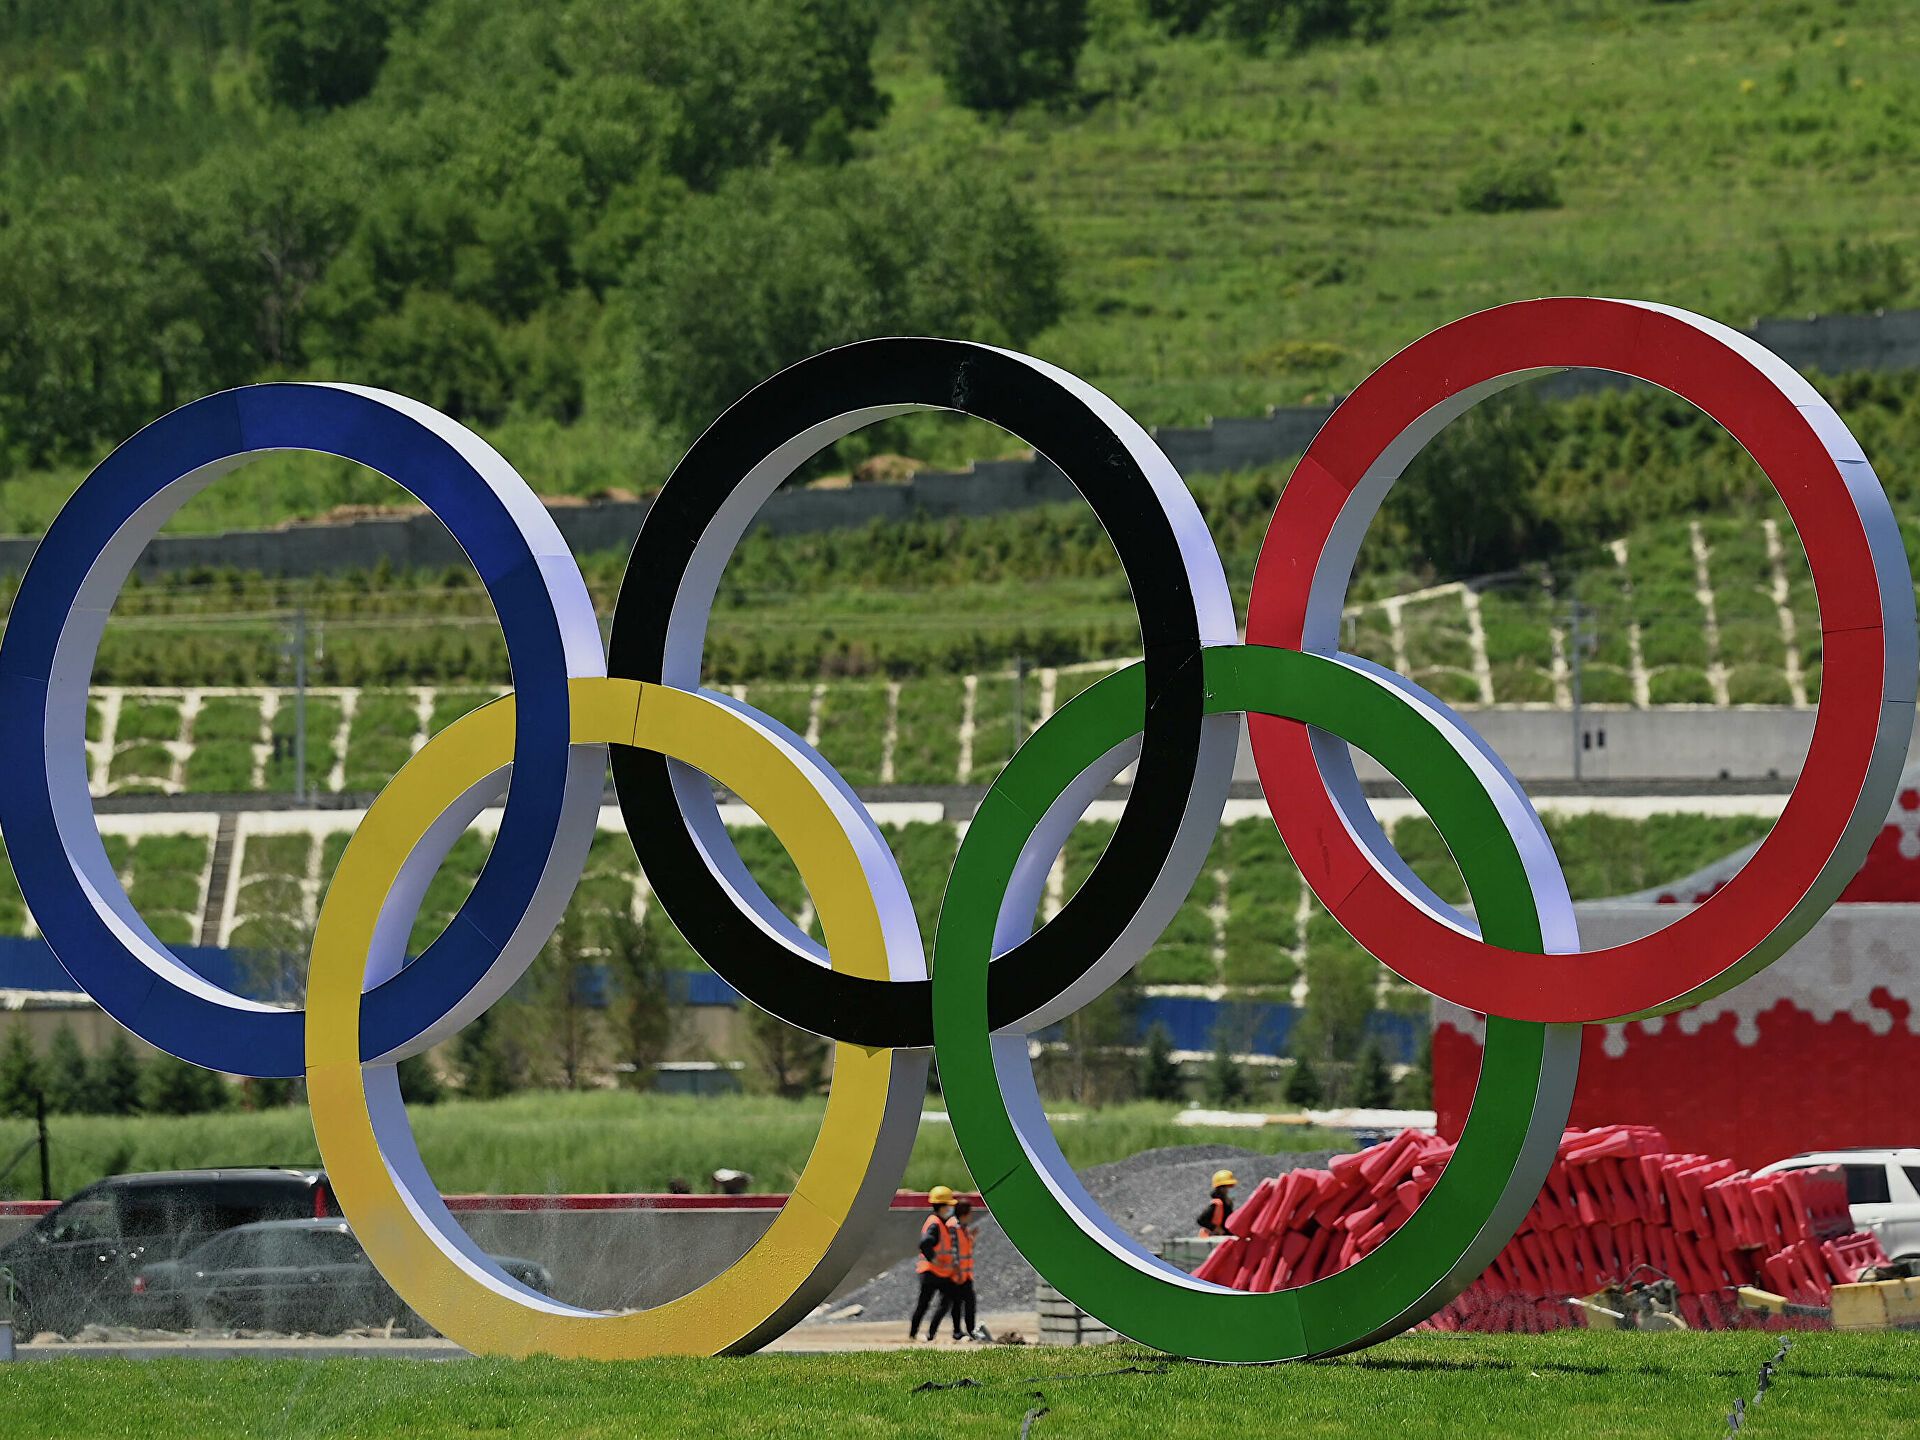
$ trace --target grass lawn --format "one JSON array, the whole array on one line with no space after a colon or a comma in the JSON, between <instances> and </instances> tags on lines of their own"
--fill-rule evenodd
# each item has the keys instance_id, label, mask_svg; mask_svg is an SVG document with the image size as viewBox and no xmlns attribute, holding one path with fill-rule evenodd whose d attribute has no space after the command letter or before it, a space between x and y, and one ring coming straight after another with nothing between
<instances>
[{"instance_id":1,"label":"grass lawn","mask_svg":"<svg viewBox=\"0 0 1920 1440\"><path fill-rule=\"evenodd\" d=\"M608 1092L534 1092L494 1101L452 1101L411 1111L423 1156L443 1191L521 1193L662 1191L674 1175L699 1183L718 1166L752 1172L756 1190L784 1191L799 1174L818 1132L824 1101L749 1096L701 1099ZM304 1104L268 1110L175 1117L52 1117L49 1122L54 1191L63 1197L103 1174L188 1167L318 1163L318 1152ZM1324 1132L1295 1127L1229 1130L1179 1127L1171 1123L1177 1106L1141 1102L1094 1111L1058 1125L1063 1151L1076 1167L1106 1162L1167 1145L1222 1143L1264 1150L1340 1148L1345 1143ZM967 1184L951 1128L938 1120L924 1122L903 1183L910 1189ZM7 1154L31 1134L29 1121L0 1120L0 1155ZM9 1180L14 1196L37 1194L37 1180L22 1169Z\"/></svg>"},{"instance_id":2,"label":"grass lawn","mask_svg":"<svg viewBox=\"0 0 1920 1440\"><path fill-rule=\"evenodd\" d=\"M1574 1332L1545 1337L1408 1336L1355 1356L1295 1367L1227 1369L1180 1363L1135 1348L864 1353L628 1363L368 1360L292 1361L82 1361L18 1365L0 1383L8 1437L408 1436L629 1437L637 1435L774 1436L1058 1437L1315 1436L1635 1437L1723 1435L1735 1397L1753 1397L1758 1367L1776 1348L1771 1334L1632 1335ZM1894 1436L1920 1426L1920 1336L1800 1334L1743 1437Z\"/></svg>"}]
</instances>

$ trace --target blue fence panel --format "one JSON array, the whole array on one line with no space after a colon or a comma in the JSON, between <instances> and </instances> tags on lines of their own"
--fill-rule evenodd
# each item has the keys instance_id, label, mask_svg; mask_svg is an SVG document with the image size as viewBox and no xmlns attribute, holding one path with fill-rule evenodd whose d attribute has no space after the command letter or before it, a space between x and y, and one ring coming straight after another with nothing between
<instances>
[{"instance_id":1,"label":"blue fence panel","mask_svg":"<svg viewBox=\"0 0 1920 1440\"><path fill-rule=\"evenodd\" d=\"M80 988L59 963L44 937L0 937L0 988L80 994ZM205 979L224 988L244 994L253 985L247 975L243 957L237 952L215 947L171 946L172 953Z\"/></svg>"}]
</instances>

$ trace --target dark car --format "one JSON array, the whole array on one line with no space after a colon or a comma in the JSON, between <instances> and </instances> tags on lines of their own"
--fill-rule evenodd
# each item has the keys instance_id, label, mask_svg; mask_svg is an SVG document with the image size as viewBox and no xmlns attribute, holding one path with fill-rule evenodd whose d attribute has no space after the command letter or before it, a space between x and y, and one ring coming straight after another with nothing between
<instances>
[{"instance_id":1,"label":"dark car","mask_svg":"<svg viewBox=\"0 0 1920 1440\"><path fill-rule=\"evenodd\" d=\"M346 1223L336 1218L253 1223L216 1235L180 1258L148 1264L133 1280L132 1297L140 1323L156 1328L243 1329L291 1333L332 1333L396 1321L415 1329L425 1329L372 1265ZM544 1266L521 1258L489 1257L515 1279L544 1294L552 1282Z\"/></svg>"},{"instance_id":2,"label":"dark car","mask_svg":"<svg viewBox=\"0 0 1920 1440\"><path fill-rule=\"evenodd\" d=\"M0 1266L14 1277L16 1326L24 1335L47 1329L69 1333L88 1323L128 1323L132 1318L132 1280L142 1266L181 1255L220 1231L257 1221L328 1215L332 1201L324 1175L316 1170L251 1168L168 1172L111 1177L87 1186L0 1249Z\"/></svg>"}]
</instances>

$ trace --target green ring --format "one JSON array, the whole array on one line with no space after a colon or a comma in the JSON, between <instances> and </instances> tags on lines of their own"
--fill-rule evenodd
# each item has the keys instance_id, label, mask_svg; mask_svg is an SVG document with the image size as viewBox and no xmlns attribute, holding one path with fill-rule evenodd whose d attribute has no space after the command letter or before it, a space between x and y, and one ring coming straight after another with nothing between
<instances>
[{"instance_id":1,"label":"green ring","mask_svg":"<svg viewBox=\"0 0 1920 1440\"><path fill-rule=\"evenodd\" d=\"M1041 1116L1023 1143L1005 1092L988 1028L987 983L997 914L1022 847L1063 790L1094 761L1141 731L1145 705L1143 670L1137 663L1089 687L1032 734L990 788L958 849L935 940L933 981L936 1057L952 1126L973 1179L1016 1248L1064 1295L1120 1334L1170 1353L1223 1362L1263 1362L1325 1355L1371 1343L1426 1318L1472 1282L1518 1227L1551 1163L1570 1105L1581 1027L1489 1019L1480 1079L1465 1131L1439 1182L1403 1227L1366 1257L1337 1274L1296 1289L1254 1295L1192 1281L1161 1262L1123 1259L1057 1198L1042 1170L1068 1193L1082 1195ZM1301 721L1336 734L1385 765L1431 815L1467 881L1486 940L1514 949L1540 950L1541 923L1518 849L1470 766L1417 712L1366 676L1310 653L1239 645L1204 651L1208 713L1255 712ZM1022 1038L1001 1047L1007 1064L1032 1087Z\"/></svg>"}]
</instances>

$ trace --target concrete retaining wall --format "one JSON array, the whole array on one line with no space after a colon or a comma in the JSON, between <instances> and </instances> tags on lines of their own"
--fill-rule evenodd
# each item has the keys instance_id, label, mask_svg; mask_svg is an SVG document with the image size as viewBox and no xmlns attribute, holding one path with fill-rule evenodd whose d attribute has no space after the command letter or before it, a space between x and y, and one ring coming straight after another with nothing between
<instances>
[{"instance_id":1,"label":"concrete retaining wall","mask_svg":"<svg viewBox=\"0 0 1920 1440\"><path fill-rule=\"evenodd\" d=\"M1582 717L1582 779L1592 781L1787 781L1799 773L1813 732L1814 709L1789 707L1719 708L1666 707L1642 710L1584 710ZM1568 711L1487 708L1460 712L1522 781L1569 781L1573 778L1574 728ZM1247 782L1258 780L1244 730L1234 779ZM1357 770L1363 780L1387 780L1387 772L1367 756L1357 755ZM1920 756L1920 749L1910 740L1909 763Z\"/></svg>"}]
</instances>

